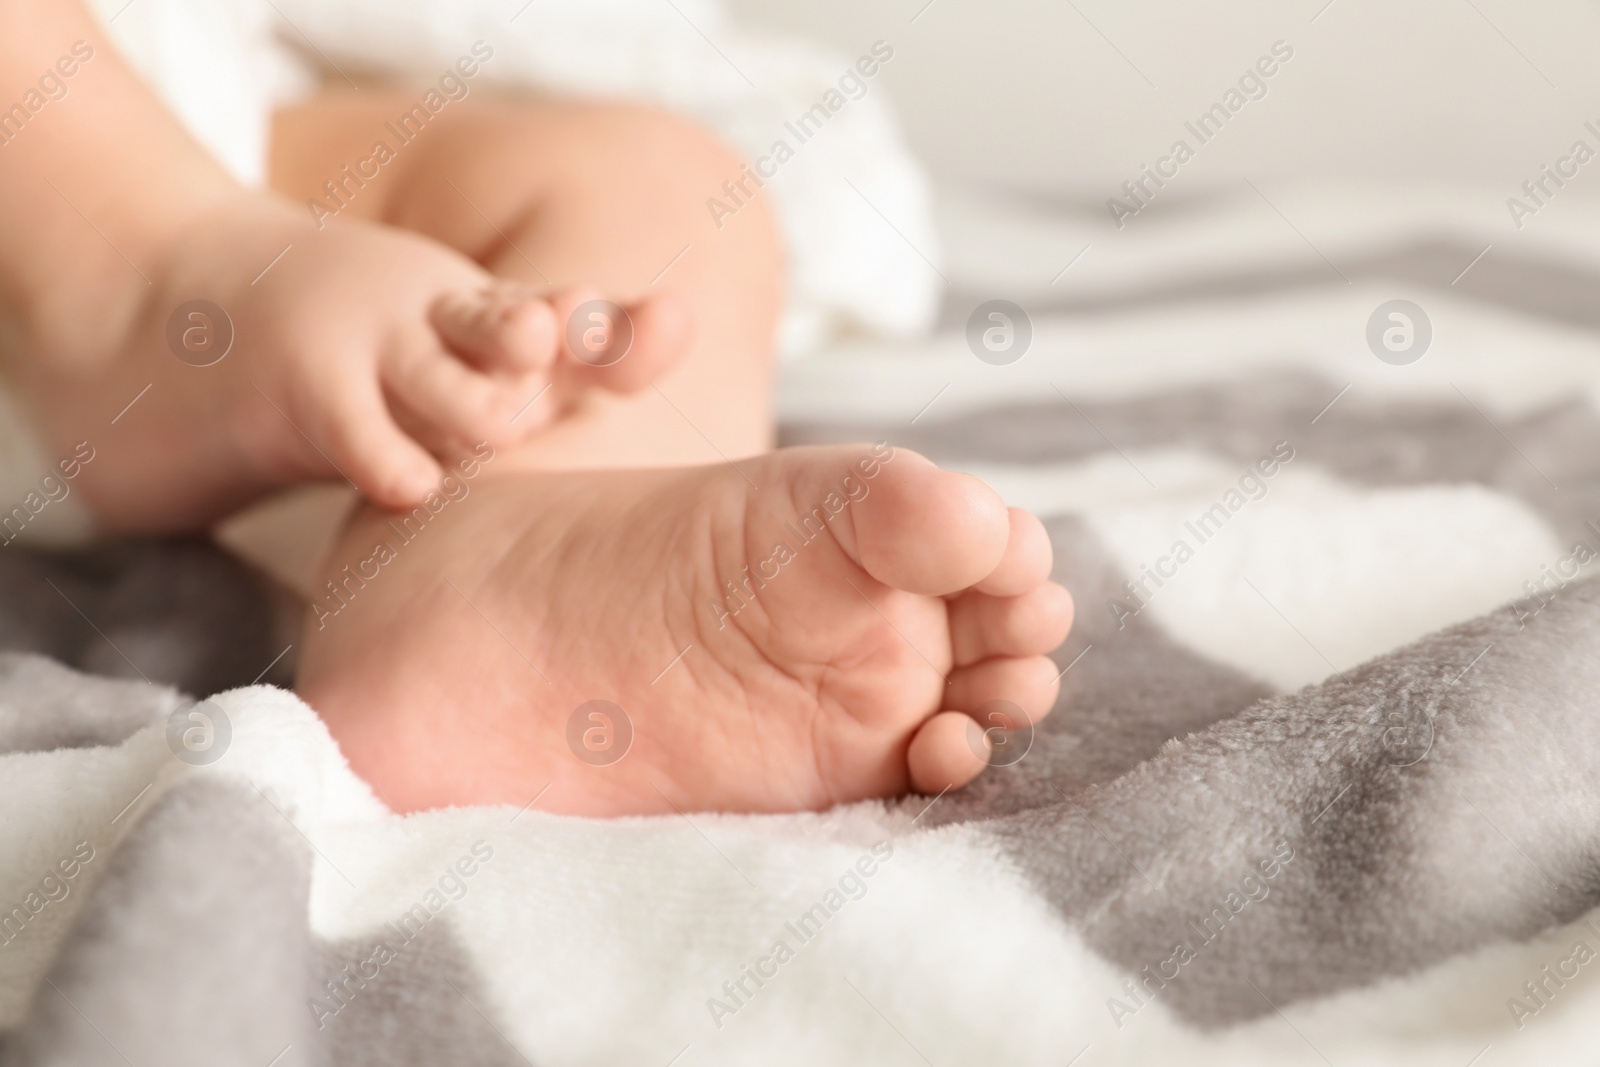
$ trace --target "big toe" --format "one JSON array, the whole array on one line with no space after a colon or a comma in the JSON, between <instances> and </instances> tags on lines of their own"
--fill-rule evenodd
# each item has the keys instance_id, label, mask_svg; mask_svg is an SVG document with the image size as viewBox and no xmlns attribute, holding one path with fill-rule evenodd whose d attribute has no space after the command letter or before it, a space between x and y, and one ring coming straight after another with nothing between
<instances>
[{"instance_id":1,"label":"big toe","mask_svg":"<svg viewBox=\"0 0 1600 1067\"><path fill-rule=\"evenodd\" d=\"M996 492L976 477L942 470L920 454L879 444L857 459L832 492L854 501L845 531L846 549L873 578L897 589L928 596L948 595L973 585L996 570L1006 551L1010 522L1005 505Z\"/></svg>"}]
</instances>

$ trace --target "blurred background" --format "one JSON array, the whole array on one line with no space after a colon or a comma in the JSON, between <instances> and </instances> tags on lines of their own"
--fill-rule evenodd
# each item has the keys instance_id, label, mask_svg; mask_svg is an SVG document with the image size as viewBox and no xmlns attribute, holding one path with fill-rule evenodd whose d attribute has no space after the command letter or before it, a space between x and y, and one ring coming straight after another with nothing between
<instances>
[{"instance_id":1,"label":"blurred background","mask_svg":"<svg viewBox=\"0 0 1600 1067\"><path fill-rule=\"evenodd\" d=\"M880 77L915 151L945 188L971 187L1082 201L1095 209L1143 164L1152 161L1276 39L1293 46L1294 57L1221 138L1183 170L1183 196L1250 178L1259 184L1301 181L1466 183L1484 189L1484 214L1496 222L1505 212L1504 198L1581 134L1584 120L1600 120L1600 71L1592 56L1600 31L1600 6L1576 0L1413 0L1404 4L1341 0L1117 3L1113 0L816 0L800 5L771 0L726 0L736 21L806 37L853 55L880 37L897 49Z\"/></svg>"}]
</instances>

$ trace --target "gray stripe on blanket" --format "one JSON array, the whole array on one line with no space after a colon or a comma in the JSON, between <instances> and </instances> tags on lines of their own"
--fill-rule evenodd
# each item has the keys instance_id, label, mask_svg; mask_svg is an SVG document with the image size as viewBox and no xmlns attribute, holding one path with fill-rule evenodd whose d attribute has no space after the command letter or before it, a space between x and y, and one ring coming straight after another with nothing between
<instances>
[{"instance_id":1,"label":"gray stripe on blanket","mask_svg":"<svg viewBox=\"0 0 1600 1067\"><path fill-rule=\"evenodd\" d=\"M5 1044L6 1067L150 1064L261 1067L283 1052L275 1067L312 1065L303 992L307 984L309 852L294 830L257 795L211 780L185 784L160 799L105 862L110 866L77 919L37 996L32 1016Z\"/></svg>"},{"instance_id":2,"label":"gray stripe on blanket","mask_svg":"<svg viewBox=\"0 0 1600 1067\"><path fill-rule=\"evenodd\" d=\"M1493 419L1465 399L1448 403L1367 397L1354 387L1329 408L1346 384L1306 374L1276 372L1116 400L1005 406L942 420L930 416L914 424L850 423L802 423L783 427L783 444L810 444L885 438L949 466L983 461L1026 464L1073 461L1113 451L1181 446L1204 449L1247 466L1279 441L1289 441L1300 455L1358 484L1385 486L1478 482L1517 496L1547 517L1563 538L1581 536L1585 522L1600 522L1600 418L1589 404L1577 399L1550 405L1517 418Z\"/></svg>"},{"instance_id":3,"label":"gray stripe on blanket","mask_svg":"<svg viewBox=\"0 0 1600 1067\"><path fill-rule=\"evenodd\" d=\"M1428 240L1370 255L1339 259L1337 274L1323 261L1302 259L1266 266L1229 270L1224 268L1118 292L1074 296L1068 293L1018 301L1030 315L1061 314L1088 315L1150 310L1166 305L1255 297L1358 281L1391 281L1406 292L1394 294L1415 296L1418 286L1449 292L1453 300L1467 299L1559 323L1600 330L1600 304L1592 296L1600 287L1600 275L1586 266L1553 258L1522 255L1501 246L1474 262L1486 249L1448 240ZM961 329L977 304L1007 294L996 292L973 293L958 290L945 300L939 325L946 329Z\"/></svg>"},{"instance_id":4,"label":"gray stripe on blanket","mask_svg":"<svg viewBox=\"0 0 1600 1067\"><path fill-rule=\"evenodd\" d=\"M1095 992L1119 1026L1138 1025L1137 1013L1157 1000L1199 1026L1217 1026L1262 1015L1291 1002L1406 973L1500 939L1522 940L1600 904L1600 843L1592 819L1600 798L1600 717L1592 712L1600 681L1600 580L1574 584L1525 627L1505 609L1442 632L1291 696L1274 697L1167 748L1129 773L1050 809L1025 812L995 824L998 838L1043 893L1101 954L1127 969L1125 986Z\"/></svg>"},{"instance_id":5,"label":"gray stripe on blanket","mask_svg":"<svg viewBox=\"0 0 1600 1067\"><path fill-rule=\"evenodd\" d=\"M322 1027L312 1035L322 1051L314 1063L356 1067L428 1067L455 1063L479 1067L531 1067L532 1062L510 1043L490 1013L489 1002L465 952L447 925L435 922L423 927L407 942L386 933L321 948L317 977L323 982L342 982L349 1000L334 1016L320 1015ZM396 955L380 967L373 951L377 941L395 942ZM360 979L362 965L377 977L358 985L346 975ZM325 985L313 994L324 1005L333 1001Z\"/></svg>"}]
</instances>

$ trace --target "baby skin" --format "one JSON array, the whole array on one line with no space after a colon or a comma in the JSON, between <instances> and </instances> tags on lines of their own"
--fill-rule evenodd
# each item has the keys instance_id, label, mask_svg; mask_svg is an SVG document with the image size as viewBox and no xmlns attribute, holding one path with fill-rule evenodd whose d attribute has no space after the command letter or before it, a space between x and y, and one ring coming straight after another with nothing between
<instances>
[{"instance_id":1,"label":"baby skin","mask_svg":"<svg viewBox=\"0 0 1600 1067\"><path fill-rule=\"evenodd\" d=\"M629 343L625 353L608 350L622 323L583 332L575 349L566 325L576 316L588 326L599 291L585 284L502 278L458 249L395 226L351 216L325 226L288 197L244 189L187 135L123 63L81 3L31 1L0 7L0 76L53 68L63 43L76 41L71 103L5 136L0 188L0 365L22 393L48 449L63 456L84 440L96 446L97 460L76 484L103 525L118 532L159 533L195 530L280 486L342 478L368 498L393 509L414 506L438 480L449 459L476 444L515 445L555 421L587 391L637 392L685 355L690 322L684 301L670 294L625 298Z\"/></svg>"},{"instance_id":2,"label":"baby skin","mask_svg":"<svg viewBox=\"0 0 1600 1067\"><path fill-rule=\"evenodd\" d=\"M1072 598L1048 579L1052 553L1042 525L969 476L943 471L918 454L881 445L787 449L734 464L655 471L483 473L436 516L400 527L396 517L369 507L349 525L329 567L329 594L312 609L297 689L322 715L355 770L397 811L467 804L526 804L538 794L540 810L595 816L693 811L785 811L962 785L985 767L986 735L972 716L992 700L1008 700L1030 721L1048 714L1060 683L1048 653L1064 639L1072 620ZM616 706L591 720L583 706L598 699ZM591 727L606 751L585 749Z\"/></svg>"}]
</instances>

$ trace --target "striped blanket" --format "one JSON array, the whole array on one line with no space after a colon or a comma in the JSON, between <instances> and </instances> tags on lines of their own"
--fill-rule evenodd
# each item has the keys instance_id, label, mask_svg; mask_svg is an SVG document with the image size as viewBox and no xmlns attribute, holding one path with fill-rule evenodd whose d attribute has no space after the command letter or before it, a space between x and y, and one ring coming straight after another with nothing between
<instances>
[{"instance_id":1,"label":"striped blanket","mask_svg":"<svg viewBox=\"0 0 1600 1067\"><path fill-rule=\"evenodd\" d=\"M965 791L793 816L687 816L595 822L506 807L392 816L349 771L310 708L255 676L279 652L268 593L244 577L192 583L111 636L167 653L169 687L87 676L30 654L0 661L0 793L14 817L0 824L0 1019L5 1063L900 1064L1547 1064L1584 1062L1600 999L1600 625L1600 303L1600 208L1576 199L1516 230L1498 201L1446 192L1378 197L1253 188L1109 227L1098 206L948 200L942 222L947 322L923 343L845 347L787 366L781 396L786 444L883 438L984 478L1045 518L1079 621L1057 658L1064 685L1057 711ZM160 546L89 564L77 557L0 557L12 615L44 602L40 577L68 582L89 619L128 610L130 575L225 567L204 549ZM54 610L57 628L26 646L84 670L126 674L74 619ZM199 642L193 620L202 609L239 630L238 642Z\"/></svg>"}]
</instances>

